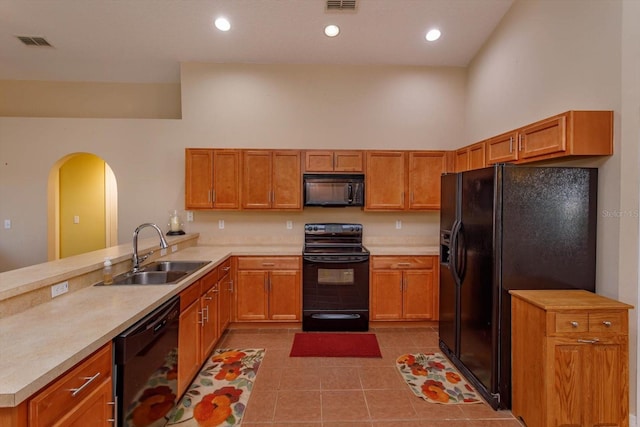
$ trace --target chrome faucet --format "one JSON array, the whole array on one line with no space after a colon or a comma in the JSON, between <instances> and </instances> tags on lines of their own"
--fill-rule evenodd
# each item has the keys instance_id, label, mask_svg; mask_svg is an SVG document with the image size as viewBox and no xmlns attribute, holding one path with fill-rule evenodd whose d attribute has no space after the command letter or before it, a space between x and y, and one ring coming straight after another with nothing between
<instances>
[{"instance_id":1,"label":"chrome faucet","mask_svg":"<svg viewBox=\"0 0 640 427\"><path fill-rule=\"evenodd\" d=\"M133 234L133 265L132 272L138 272L141 263L153 253L153 250L142 256L138 256L138 237L139 233L142 229L146 227L150 227L154 228L157 232L160 238L160 247L165 250L168 246L166 239L165 239L161 230L156 224L150 223L144 223L136 228Z\"/></svg>"}]
</instances>

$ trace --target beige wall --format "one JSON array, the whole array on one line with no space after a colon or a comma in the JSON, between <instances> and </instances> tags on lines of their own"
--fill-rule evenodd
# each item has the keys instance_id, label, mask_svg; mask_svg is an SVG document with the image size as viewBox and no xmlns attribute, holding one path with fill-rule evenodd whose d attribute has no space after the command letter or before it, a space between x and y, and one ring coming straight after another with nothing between
<instances>
[{"instance_id":1,"label":"beige wall","mask_svg":"<svg viewBox=\"0 0 640 427\"><path fill-rule=\"evenodd\" d=\"M69 153L90 152L104 159L114 172L118 183L119 243L131 241L131 234L137 225L151 220L165 227L170 211L184 207L184 147L220 147L434 149L459 146L462 140L466 74L462 68L438 69L410 67L370 67L289 65L285 66L184 64L182 72L183 86L183 120L167 120L36 118L0 118L0 219L12 219L11 230L0 229L0 271L46 261L46 183L51 166ZM437 214L407 214L402 230L395 230L396 215L368 214L350 208L346 210L325 210L315 215L309 210L293 214L276 213L236 214L196 213L196 222L186 225L187 230L201 232L204 241L215 241L220 235L243 239L259 230L263 233L300 241L302 232L298 225L311 221L347 217L365 223L368 238L413 236L433 240L437 234ZM288 219L297 224L292 233L279 233ZM217 225L220 214L229 222L229 227L219 231ZM240 218L245 225L234 229Z\"/></svg>"},{"instance_id":2,"label":"beige wall","mask_svg":"<svg viewBox=\"0 0 640 427\"><path fill-rule=\"evenodd\" d=\"M633 0L623 1L577 0L539 1L524 0L515 3L491 38L469 68L466 113L466 142L472 142L569 109L614 109L614 155L606 160L577 161L570 164L599 167L599 201L597 271L597 292L638 306L638 148L640 129L638 118L640 103L639 59L640 53L638 22L640 18L640 2ZM631 413L636 414L637 391L638 325L637 310L631 311Z\"/></svg>"}]
</instances>

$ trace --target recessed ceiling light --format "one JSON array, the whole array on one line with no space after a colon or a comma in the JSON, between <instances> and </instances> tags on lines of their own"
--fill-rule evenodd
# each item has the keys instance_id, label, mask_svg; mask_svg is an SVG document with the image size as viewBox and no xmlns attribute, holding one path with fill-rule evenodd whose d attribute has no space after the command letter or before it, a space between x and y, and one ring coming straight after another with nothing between
<instances>
[{"instance_id":1,"label":"recessed ceiling light","mask_svg":"<svg viewBox=\"0 0 640 427\"><path fill-rule=\"evenodd\" d=\"M425 37L427 41L434 41L439 39L441 35L441 34L440 30L436 29L432 29L428 31Z\"/></svg>"},{"instance_id":2,"label":"recessed ceiling light","mask_svg":"<svg viewBox=\"0 0 640 427\"><path fill-rule=\"evenodd\" d=\"M216 19L214 23L217 29L221 31L225 31L225 32L230 30L231 26L230 22L225 18L224 17L220 17Z\"/></svg>"},{"instance_id":3,"label":"recessed ceiling light","mask_svg":"<svg viewBox=\"0 0 640 427\"><path fill-rule=\"evenodd\" d=\"M325 35L329 37L334 37L338 35L340 31L339 27L336 25L330 24L332 25L327 25L324 30Z\"/></svg>"}]
</instances>

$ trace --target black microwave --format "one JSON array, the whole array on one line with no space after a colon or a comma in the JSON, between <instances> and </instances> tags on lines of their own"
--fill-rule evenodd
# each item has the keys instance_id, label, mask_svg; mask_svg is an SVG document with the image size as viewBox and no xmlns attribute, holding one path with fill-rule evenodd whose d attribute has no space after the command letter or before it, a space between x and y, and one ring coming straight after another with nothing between
<instances>
[{"instance_id":1,"label":"black microwave","mask_svg":"<svg viewBox=\"0 0 640 427\"><path fill-rule=\"evenodd\" d=\"M303 178L304 200L304 206L342 207L349 206L364 206L364 175L360 174L337 175L331 174L304 174Z\"/></svg>"}]
</instances>

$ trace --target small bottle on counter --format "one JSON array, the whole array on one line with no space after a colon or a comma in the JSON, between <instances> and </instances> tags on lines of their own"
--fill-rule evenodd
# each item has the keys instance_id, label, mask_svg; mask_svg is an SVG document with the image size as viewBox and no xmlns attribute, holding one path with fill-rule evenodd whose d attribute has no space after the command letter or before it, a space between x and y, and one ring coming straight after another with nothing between
<instances>
[{"instance_id":1,"label":"small bottle on counter","mask_svg":"<svg viewBox=\"0 0 640 427\"><path fill-rule=\"evenodd\" d=\"M106 257L103 266L104 266L103 271L103 284L106 285L111 285L113 282L112 264L110 258Z\"/></svg>"}]
</instances>

